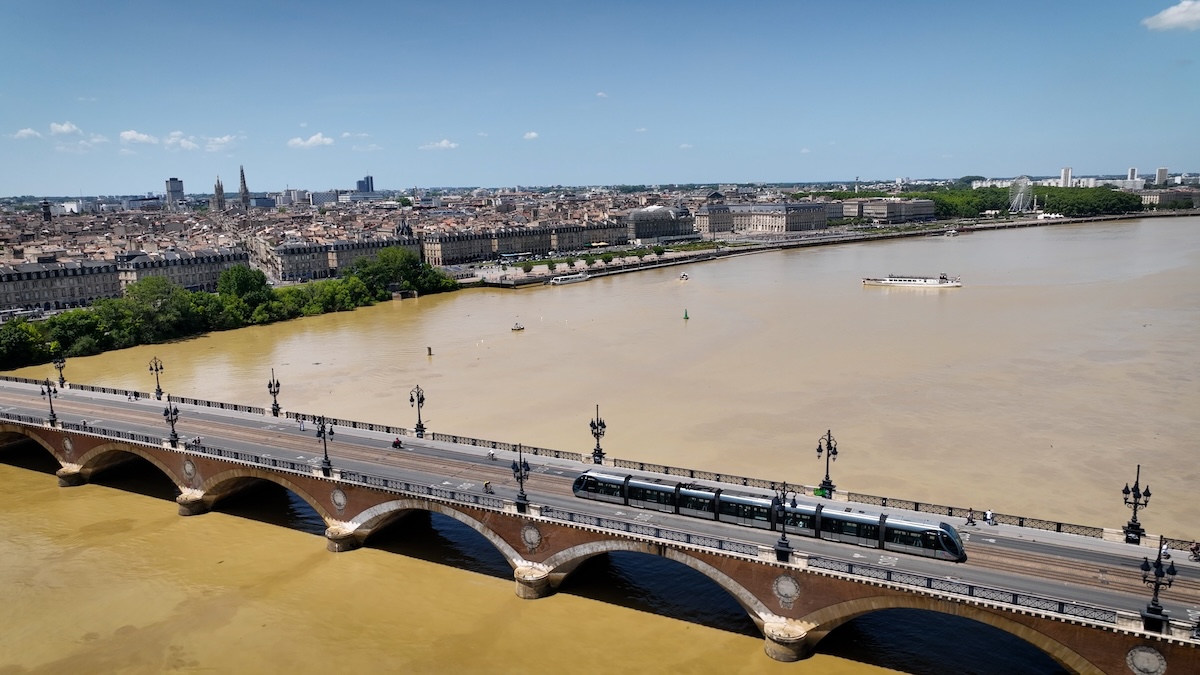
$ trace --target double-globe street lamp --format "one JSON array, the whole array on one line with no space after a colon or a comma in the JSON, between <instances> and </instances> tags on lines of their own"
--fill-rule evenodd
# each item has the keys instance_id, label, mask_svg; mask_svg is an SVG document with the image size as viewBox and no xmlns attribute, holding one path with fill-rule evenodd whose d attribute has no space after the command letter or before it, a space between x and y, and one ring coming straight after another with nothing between
<instances>
[{"instance_id":1,"label":"double-globe street lamp","mask_svg":"<svg viewBox=\"0 0 1200 675\"><path fill-rule=\"evenodd\" d=\"M786 507L797 508L797 503L795 497L797 493L784 481L781 486L776 490L777 494L772 501L777 523L780 525L781 535L774 547L778 562L789 562L792 549L786 535L786 529L788 517ZM789 504L788 497L791 493L791 499Z\"/></svg>"},{"instance_id":2,"label":"double-globe street lamp","mask_svg":"<svg viewBox=\"0 0 1200 675\"><path fill-rule=\"evenodd\" d=\"M316 436L322 440L323 446L323 458L321 462L321 469L323 476L330 477L332 473L332 466L330 458L328 454L328 442L335 434L332 422L328 422L324 416L320 416L315 419L317 426Z\"/></svg>"},{"instance_id":3,"label":"double-globe street lamp","mask_svg":"<svg viewBox=\"0 0 1200 675\"><path fill-rule=\"evenodd\" d=\"M1144 629L1148 631L1162 632L1163 624L1168 620L1169 612L1163 609L1159 601L1159 594L1162 587L1171 587L1177 571L1172 561L1164 570L1163 561L1163 544L1160 536L1160 544L1155 562L1151 564L1146 556L1140 566L1143 583L1153 588L1153 595L1151 601L1141 613Z\"/></svg>"},{"instance_id":4,"label":"double-globe street lamp","mask_svg":"<svg viewBox=\"0 0 1200 675\"><path fill-rule=\"evenodd\" d=\"M600 444L600 439L605 435L606 429L606 423L599 415L599 408L597 403L596 408L596 418L590 421L591 434L596 439L596 445L592 452L592 462L597 465L602 465L605 456Z\"/></svg>"},{"instance_id":5,"label":"double-globe street lamp","mask_svg":"<svg viewBox=\"0 0 1200 675\"><path fill-rule=\"evenodd\" d=\"M1123 527L1126 543L1140 544L1141 537L1145 535L1145 530L1140 524L1137 517L1138 509L1147 507L1151 494L1148 484L1143 490L1139 488L1140 476L1140 463L1138 465L1132 490L1127 482L1122 491L1124 504L1131 508L1133 513L1130 521Z\"/></svg>"},{"instance_id":6,"label":"double-globe street lamp","mask_svg":"<svg viewBox=\"0 0 1200 675\"><path fill-rule=\"evenodd\" d=\"M415 407L418 415L416 427L414 429L416 437L423 438L425 430L421 416L421 410L425 402L424 392L418 384L410 393L410 406Z\"/></svg>"},{"instance_id":7,"label":"double-globe street lamp","mask_svg":"<svg viewBox=\"0 0 1200 675\"><path fill-rule=\"evenodd\" d=\"M46 398L49 404L49 413L48 422L51 427L56 425L57 419L53 404L53 399L57 394L57 389L48 377L40 387L41 395Z\"/></svg>"},{"instance_id":8,"label":"double-globe street lamp","mask_svg":"<svg viewBox=\"0 0 1200 675\"><path fill-rule=\"evenodd\" d=\"M63 375L63 371L66 366L66 361L61 355L52 360L52 365L58 372L58 387L65 387L65 379Z\"/></svg>"},{"instance_id":9,"label":"double-globe street lamp","mask_svg":"<svg viewBox=\"0 0 1200 675\"><path fill-rule=\"evenodd\" d=\"M153 357L149 363L149 371L154 373L156 381L155 396L157 400L161 400L163 392L161 388L159 374L164 370L162 361L157 357Z\"/></svg>"},{"instance_id":10,"label":"double-globe street lamp","mask_svg":"<svg viewBox=\"0 0 1200 675\"><path fill-rule=\"evenodd\" d=\"M827 430L827 434L819 438L816 451L819 460L824 452L825 454L826 466L825 476L819 487L824 497L831 499L836 486L831 480L830 473L830 462L836 460L838 454L837 443L831 434L831 430Z\"/></svg>"},{"instance_id":11,"label":"double-globe street lamp","mask_svg":"<svg viewBox=\"0 0 1200 675\"><path fill-rule=\"evenodd\" d=\"M271 378L268 383L267 389L273 400L271 408L272 415L278 418L281 408L277 401L277 397L280 391L280 383L275 376L273 367L271 373Z\"/></svg>"},{"instance_id":12,"label":"double-globe street lamp","mask_svg":"<svg viewBox=\"0 0 1200 675\"><path fill-rule=\"evenodd\" d=\"M512 462L511 468L515 479L519 482L519 490L516 501L516 505L518 513L526 513L528 502L527 496L524 490L524 482L528 479L530 472L530 466L527 461L523 459L523 449L521 444L517 445L518 454L518 458Z\"/></svg>"},{"instance_id":13,"label":"double-globe street lamp","mask_svg":"<svg viewBox=\"0 0 1200 675\"><path fill-rule=\"evenodd\" d=\"M170 429L169 441L172 448L177 447L179 438L177 434L175 425L179 417L179 409L171 401L168 395L168 402L162 413L165 420L169 425Z\"/></svg>"}]
</instances>

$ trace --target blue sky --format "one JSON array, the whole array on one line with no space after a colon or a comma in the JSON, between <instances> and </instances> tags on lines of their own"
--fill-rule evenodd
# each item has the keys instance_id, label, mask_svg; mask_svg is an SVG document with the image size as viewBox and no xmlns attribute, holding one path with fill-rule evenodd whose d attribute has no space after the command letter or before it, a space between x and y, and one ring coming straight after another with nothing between
<instances>
[{"instance_id":1,"label":"blue sky","mask_svg":"<svg viewBox=\"0 0 1200 675\"><path fill-rule=\"evenodd\" d=\"M865 178L1049 175L1071 165L1077 175L1122 173L1128 168L1200 172L1200 0L1128 0L972 2L635 1L579 2L289 2L256 0L197 2L10 0L0 10L0 195L82 195L162 192L165 178L180 177L188 192L209 192L217 174L236 191L238 166L244 165L251 190L352 188L356 179L371 173L378 188L839 180Z\"/></svg>"}]
</instances>

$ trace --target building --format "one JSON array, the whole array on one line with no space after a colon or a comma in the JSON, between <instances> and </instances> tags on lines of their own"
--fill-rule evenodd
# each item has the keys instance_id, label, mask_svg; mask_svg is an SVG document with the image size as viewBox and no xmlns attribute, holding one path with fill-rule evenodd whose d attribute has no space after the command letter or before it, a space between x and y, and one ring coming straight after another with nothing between
<instances>
[{"instance_id":1,"label":"building","mask_svg":"<svg viewBox=\"0 0 1200 675\"><path fill-rule=\"evenodd\" d=\"M1072 167L1064 167L1061 171L1059 185L1059 187L1067 188L1072 186Z\"/></svg>"},{"instance_id":2,"label":"building","mask_svg":"<svg viewBox=\"0 0 1200 675\"><path fill-rule=\"evenodd\" d=\"M243 167L239 166L240 181L239 192L239 202L243 212L249 211L250 205L250 198Z\"/></svg>"},{"instance_id":3,"label":"building","mask_svg":"<svg viewBox=\"0 0 1200 675\"><path fill-rule=\"evenodd\" d=\"M644 242L696 237L695 219L687 208L652 205L629 213L626 219L629 241Z\"/></svg>"},{"instance_id":4,"label":"building","mask_svg":"<svg viewBox=\"0 0 1200 675\"><path fill-rule=\"evenodd\" d=\"M878 224L934 220L936 216L936 206L932 200L924 199L915 199L907 200L895 198L874 199L864 202L862 206L862 215Z\"/></svg>"},{"instance_id":5,"label":"building","mask_svg":"<svg viewBox=\"0 0 1200 675\"><path fill-rule=\"evenodd\" d=\"M185 198L183 184L181 180L172 176L165 182L166 194L166 208L170 211L176 211L180 210Z\"/></svg>"},{"instance_id":6,"label":"building","mask_svg":"<svg viewBox=\"0 0 1200 675\"><path fill-rule=\"evenodd\" d=\"M210 201L210 209L217 212L223 212L226 208L226 202L222 183L218 175L214 188L214 194Z\"/></svg>"},{"instance_id":7,"label":"building","mask_svg":"<svg viewBox=\"0 0 1200 675\"><path fill-rule=\"evenodd\" d=\"M61 262L48 260L44 262L0 265L0 309L37 309L46 310L65 309L89 305L100 299L121 297L122 291L116 263L112 260L102 261L89 260Z\"/></svg>"},{"instance_id":8,"label":"building","mask_svg":"<svg viewBox=\"0 0 1200 675\"><path fill-rule=\"evenodd\" d=\"M1155 183L1159 185L1166 184L1169 176L1167 167L1159 167L1156 171L1155 179Z\"/></svg>"},{"instance_id":9,"label":"building","mask_svg":"<svg viewBox=\"0 0 1200 675\"><path fill-rule=\"evenodd\" d=\"M243 249L220 247L216 249L199 249L192 251L170 251L151 253L140 251L128 252L117 256L116 265L122 293L131 284L152 276L165 277L174 284L188 290L215 292L221 273L237 265L249 265L249 254Z\"/></svg>"},{"instance_id":10,"label":"building","mask_svg":"<svg viewBox=\"0 0 1200 675\"><path fill-rule=\"evenodd\" d=\"M356 182L356 192L363 193L372 193L375 191L374 187L373 176L368 175Z\"/></svg>"},{"instance_id":11,"label":"building","mask_svg":"<svg viewBox=\"0 0 1200 675\"><path fill-rule=\"evenodd\" d=\"M1168 190L1151 190L1140 193L1141 200L1143 205L1157 208L1170 206L1181 207L1194 206L1197 202L1197 192L1185 189L1172 189Z\"/></svg>"},{"instance_id":12,"label":"building","mask_svg":"<svg viewBox=\"0 0 1200 675\"><path fill-rule=\"evenodd\" d=\"M253 208L268 209L277 207L276 200L270 197L250 197L250 207Z\"/></svg>"},{"instance_id":13,"label":"building","mask_svg":"<svg viewBox=\"0 0 1200 675\"><path fill-rule=\"evenodd\" d=\"M695 215L695 228L705 239L711 239L733 231L733 216L729 205L723 204L705 204L698 208Z\"/></svg>"},{"instance_id":14,"label":"building","mask_svg":"<svg viewBox=\"0 0 1200 675\"><path fill-rule=\"evenodd\" d=\"M1127 180L1132 181L1137 180L1137 171L1136 167L1132 167L1128 169Z\"/></svg>"},{"instance_id":15,"label":"building","mask_svg":"<svg viewBox=\"0 0 1200 675\"><path fill-rule=\"evenodd\" d=\"M805 231L825 228L827 221L827 206L821 202L796 203L738 204L728 206L730 211L733 232L761 232L780 233Z\"/></svg>"}]
</instances>

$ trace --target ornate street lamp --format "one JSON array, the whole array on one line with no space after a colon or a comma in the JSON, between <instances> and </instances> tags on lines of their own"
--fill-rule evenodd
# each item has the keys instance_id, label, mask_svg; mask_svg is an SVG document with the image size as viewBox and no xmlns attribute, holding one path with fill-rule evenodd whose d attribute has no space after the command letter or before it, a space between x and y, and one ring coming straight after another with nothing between
<instances>
[{"instance_id":1,"label":"ornate street lamp","mask_svg":"<svg viewBox=\"0 0 1200 675\"><path fill-rule=\"evenodd\" d=\"M335 434L332 422L327 423L326 419L323 415L315 419L317 426L316 436L322 440L324 453L321 463L321 468L322 474L326 477L330 477L332 472L332 466L330 458L328 454L328 442Z\"/></svg>"},{"instance_id":2,"label":"ornate street lamp","mask_svg":"<svg viewBox=\"0 0 1200 675\"><path fill-rule=\"evenodd\" d=\"M58 371L58 387L65 387L65 379L63 375L63 371L66 367L66 363L63 357L60 356L53 359L52 362L53 367Z\"/></svg>"},{"instance_id":3,"label":"ornate street lamp","mask_svg":"<svg viewBox=\"0 0 1200 675\"><path fill-rule=\"evenodd\" d=\"M416 408L418 415L417 423L414 430L416 437L423 438L425 430L421 417L421 410L425 402L424 392L418 384L410 393L410 405Z\"/></svg>"},{"instance_id":4,"label":"ornate street lamp","mask_svg":"<svg viewBox=\"0 0 1200 675\"><path fill-rule=\"evenodd\" d=\"M155 396L157 400L161 400L163 392L161 388L159 375L163 370L163 362L157 357L153 357L149 363L149 370L155 374L156 381Z\"/></svg>"},{"instance_id":5,"label":"ornate street lamp","mask_svg":"<svg viewBox=\"0 0 1200 675\"><path fill-rule=\"evenodd\" d=\"M778 562L789 562L792 549L786 535L787 516L786 509L789 505L787 494L791 493L790 507L795 508L797 504L795 497L796 493L785 481L777 491L777 495L773 498L772 502L776 517L776 522L780 524L781 535L774 547Z\"/></svg>"},{"instance_id":6,"label":"ornate street lamp","mask_svg":"<svg viewBox=\"0 0 1200 675\"><path fill-rule=\"evenodd\" d=\"M177 447L179 438L177 434L175 426L179 416L179 409L172 403L168 396L168 402L162 413L166 422L170 425L170 430L169 441L172 448Z\"/></svg>"},{"instance_id":7,"label":"ornate street lamp","mask_svg":"<svg viewBox=\"0 0 1200 675\"><path fill-rule=\"evenodd\" d=\"M49 404L49 416L48 421L50 426L55 427L57 420L53 405L53 399L57 394L57 389L48 377L40 387L41 395L46 398Z\"/></svg>"},{"instance_id":8,"label":"ornate street lamp","mask_svg":"<svg viewBox=\"0 0 1200 675\"><path fill-rule=\"evenodd\" d=\"M273 397L273 402L271 407L272 415L278 418L281 408L277 401L277 396L280 391L280 382L276 379L273 367L271 373L271 378L268 383L267 387L269 394Z\"/></svg>"},{"instance_id":9,"label":"ornate street lamp","mask_svg":"<svg viewBox=\"0 0 1200 675\"><path fill-rule=\"evenodd\" d=\"M836 461L838 453L836 440L832 436L830 430L827 430L827 434L819 438L816 451L819 459L825 453L826 465L825 477L818 487L822 490L824 497L831 498L836 486L831 480L830 473L830 461Z\"/></svg>"},{"instance_id":10,"label":"ornate street lamp","mask_svg":"<svg viewBox=\"0 0 1200 675\"><path fill-rule=\"evenodd\" d=\"M596 440L596 445L592 453L592 460L595 465L603 465L604 453L600 444L600 439L605 435L606 429L606 424L599 414L598 403L596 409L596 417L590 423L591 433Z\"/></svg>"},{"instance_id":11,"label":"ornate street lamp","mask_svg":"<svg viewBox=\"0 0 1200 675\"><path fill-rule=\"evenodd\" d=\"M1168 619L1169 612L1163 609L1159 601L1160 589L1164 586L1170 588L1177 573L1173 561L1164 570L1162 558L1162 538L1161 538L1155 563L1150 563L1146 556L1140 566L1143 583L1153 588L1153 595L1151 601L1142 613L1144 630L1161 632L1164 624Z\"/></svg>"},{"instance_id":12,"label":"ornate street lamp","mask_svg":"<svg viewBox=\"0 0 1200 675\"><path fill-rule=\"evenodd\" d=\"M517 447L518 453L518 459L513 461L511 467L514 477L519 482L519 490L516 501L517 509L519 513L526 513L528 502L527 496L524 490L524 482L528 479L530 471L530 466L527 461L523 459L523 449L520 443Z\"/></svg>"},{"instance_id":13,"label":"ornate street lamp","mask_svg":"<svg viewBox=\"0 0 1200 675\"><path fill-rule=\"evenodd\" d=\"M1131 519L1123 528L1125 535L1126 543L1139 544L1141 537L1145 535L1145 530L1140 524L1137 517L1138 508L1147 508L1151 493L1147 484L1145 489L1139 489L1140 475L1140 464L1138 464L1132 490L1128 484L1122 490L1124 504L1133 510Z\"/></svg>"}]
</instances>

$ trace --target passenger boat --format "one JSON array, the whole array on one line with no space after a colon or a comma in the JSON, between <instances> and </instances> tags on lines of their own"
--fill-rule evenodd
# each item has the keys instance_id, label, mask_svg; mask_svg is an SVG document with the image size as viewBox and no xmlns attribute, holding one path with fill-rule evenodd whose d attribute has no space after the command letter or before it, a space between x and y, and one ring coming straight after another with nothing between
<instances>
[{"instance_id":1,"label":"passenger boat","mask_svg":"<svg viewBox=\"0 0 1200 675\"><path fill-rule=\"evenodd\" d=\"M591 277L586 272L580 273L567 275L557 276L551 279L548 283L551 285L562 285L586 281Z\"/></svg>"},{"instance_id":2,"label":"passenger boat","mask_svg":"<svg viewBox=\"0 0 1200 675\"><path fill-rule=\"evenodd\" d=\"M515 323L512 328L511 330L514 331L522 331L525 329L523 325L519 323Z\"/></svg>"},{"instance_id":3,"label":"passenger boat","mask_svg":"<svg viewBox=\"0 0 1200 675\"><path fill-rule=\"evenodd\" d=\"M962 287L961 277L951 277L943 273L936 277L903 275L889 275L884 278L862 278L863 285L879 286L919 287L926 288L939 288Z\"/></svg>"},{"instance_id":4,"label":"passenger boat","mask_svg":"<svg viewBox=\"0 0 1200 675\"><path fill-rule=\"evenodd\" d=\"M689 279L689 276L685 273L681 273L679 278L681 281L685 281Z\"/></svg>"},{"instance_id":5,"label":"passenger boat","mask_svg":"<svg viewBox=\"0 0 1200 675\"><path fill-rule=\"evenodd\" d=\"M959 235L958 231L954 229L950 229L950 230L945 231L944 236L949 237L954 237Z\"/></svg>"}]
</instances>

